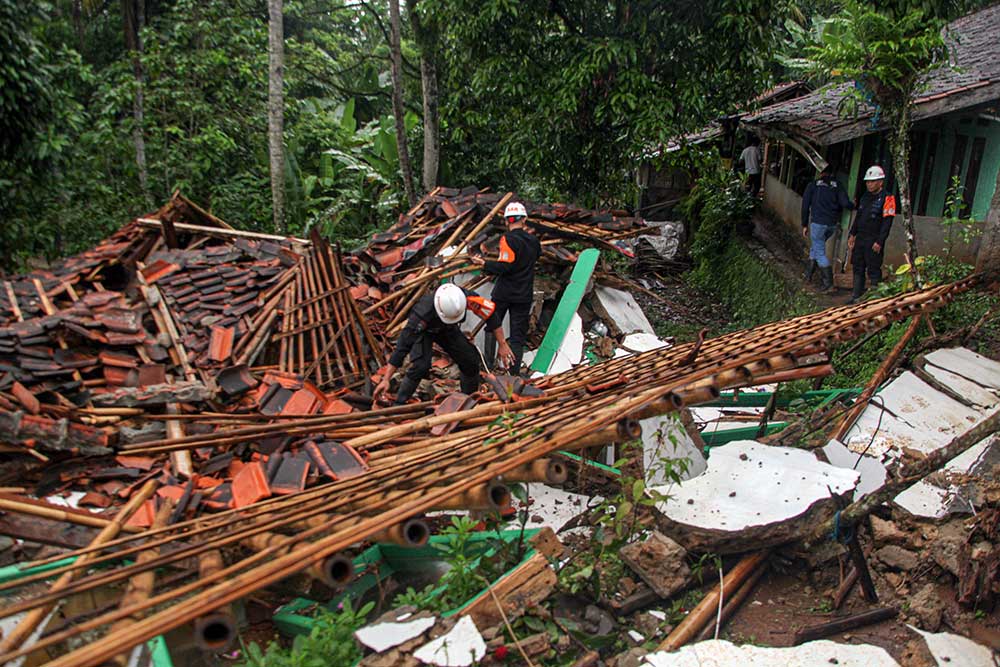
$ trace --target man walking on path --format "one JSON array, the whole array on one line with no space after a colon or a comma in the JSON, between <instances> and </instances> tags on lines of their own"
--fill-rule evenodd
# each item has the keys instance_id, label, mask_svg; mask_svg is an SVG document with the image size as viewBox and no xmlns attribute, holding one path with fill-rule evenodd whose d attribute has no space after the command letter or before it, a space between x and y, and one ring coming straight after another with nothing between
<instances>
[{"instance_id":1,"label":"man walking on path","mask_svg":"<svg viewBox=\"0 0 1000 667\"><path fill-rule=\"evenodd\" d=\"M761 151L759 147L759 140L753 135L749 140L747 145L741 153L738 161L744 165L744 170L748 176L748 183L750 192L752 196L756 197L760 191L761 185L761 166L762 160Z\"/></svg>"},{"instance_id":2,"label":"man walking on path","mask_svg":"<svg viewBox=\"0 0 1000 667\"><path fill-rule=\"evenodd\" d=\"M819 179L810 183L804 193L801 212L802 235L810 241L810 252L804 279L809 282L817 268L819 269L822 293L833 289L833 268L826 254L826 242L836 231L843 211L855 208L844 190L834 177L834 168L828 164L821 172Z\"/></svg>"},{"instance_id":3,"label":"man walking on path","mask_svg":"<svg viewBox=\"0 0 1000 667\"><path fill-rule=\"evenodd\" d=\"M851 303L855 302L864 294L866 274L871 287L877 285L881 280L884 249L896 211L895 197L884 190L885 173L880 166L875 165L869 168L865 175L866 192L861 197L854 220L849 232L848 245L851 250L851 260L853 268L853 285Z\"/></svg>"},{"instance_id":4,"label":"man walking on path","mask_svg":"<svg viewBox=\"0 0 1000 667\"><path fill-rule=\"evenodd\" d=\"M483 267L484 273L496 276L496 283L491 296L497 307L486 323L487 330L494 331L501 330L503 319L510 312L509 346L513 356L513 363L510 367L512 374L519 374L528 330L531 306L533 301L535 265L541 253L541 243L526 228L527 215L524 205L518 202L513 202L507 205L503 215L508 229L501 237L499 244L499 257L495 260L487 260L481 257L470 257L471 261Z\"/></svg>"},{"instance_id":5,"label":"man walking on path","mask_svg":"<svg viewBox=\"0 0 1000 667\"><path fill-rule=\"evenodd\" d=\"M450 283L439 286L433 294L424 295L413 307L383 375L372 395L376 403L388 393L391 379L410 353L411 364L400 384L395 403L399 405L405 404L416 390L421 380L428 376L432 363L433 347L435 343L458 364L461 374L461 392L471 394L478 390L480 382L480 353L459 328L468 309L487 321L494 313L496 307L492 301L466 291L456 285ZM498 342L498 356L503 363L509 363L513 355L501 329L498 324L494 332Z\"/></svg>"}]
</instances>

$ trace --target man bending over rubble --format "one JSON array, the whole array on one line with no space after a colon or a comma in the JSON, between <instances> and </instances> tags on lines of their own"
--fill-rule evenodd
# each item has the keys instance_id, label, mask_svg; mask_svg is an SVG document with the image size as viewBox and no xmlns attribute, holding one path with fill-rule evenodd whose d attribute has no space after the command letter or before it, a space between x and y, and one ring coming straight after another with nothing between
<instances>
[{"instance_id":1,"label":"man bending over rubble","mask_svg":"<svg viewBox=\"0 0 1000 667\"><path fill-rule=\"evenodd\" d=\"M432 347L435 342L458 364L461 374L461 392L471 394L479 389L480 354L459 327L466 315L466 311L470 310L482 319L489 319L497 309L495 303L450 283L439 286L433 294L424 295L413 307L382 378L372 394L376 403L388 393L391 379L410 353L411 364L400 384L395 403L399 405L405 404L415 392L419 384L429 373L432 362ZM498 356L505 365L511 362L513 354L498 323L493 332L498 342Z\"/></svg>"},{"instance_id":2,"label":"man bending over rubble","mask_svg":"<svg viewBox=\"0 0 1000 667\"><path fill-rule=\"evenodd\" d=\"M535 265L541 253L541 245L537 238L528 231L526 225L527 216L525 206L518 202L512 202L505 208L504 217L508 230L501 237L499 244L499 256L495 261L476 256L469 257L472 262L483 267L484 273L498 277L491 296L497 307L487 324L487 328L492 331L500 330L505 314L510 313L510 328L509 349L513 351L513 363L510 367L513 374L520 374L524 346L527 338L534 287Z\"/></svg>"}]
</instances>

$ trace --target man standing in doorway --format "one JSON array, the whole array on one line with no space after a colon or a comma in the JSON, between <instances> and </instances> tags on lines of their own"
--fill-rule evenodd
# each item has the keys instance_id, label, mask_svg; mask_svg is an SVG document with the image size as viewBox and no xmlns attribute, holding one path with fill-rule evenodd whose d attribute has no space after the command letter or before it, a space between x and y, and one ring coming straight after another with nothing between
<instances>
[{"instance_id":1,"label":"man standing in doorway","mask_svg":"<svg viewBox=\"0 0 1000 667\"><path fill-rule=\"evenodd\" d=\"M885 173L880 166L874 165L868 169L864 177L866 189L860 200L854 220L849 232L848 244L851 251L851 260L853 268L853 284L852 297L849 303L855 303L866 291L866 275L871 286L876 286L881 280L884 249L896 211L895 197L884 190Z\"/></svg>"},{"instance_id":2,"label":"man standing in doorway","mask_svg":"<svg viewBox=\"0 0 1000 667\"><path fill-rule=\"evenodd\" d=\"M531 305L533 300L535 265L541 253L541 245L537 238L528 231L526 226L527 216L524 204L512 201L505 209L503 216L508 229L501 237L499 244L499 254L497 260L486 260L480 257L471 257L471 261L483 267L484 273L496 276L496 283L491 296L497 307L486 323L487 330L494 331L500 329L505 315L510 312L510 324L508 342L513 355L513 363L510 367L510 372L516 375L520 373L524 347L528 330Z\"/></svg>"},{"instance_id":3,"label":"man standing in doorway","mask_svg":"<svg viewBox=\"0 0 1000 667\"><path fill-rule=\"evenodd\" d=\"M752 196L756 197L760 191L761 185L761 169L762 157L759 145L759 139L755 136L751 136L746 147L742 151L739 158L739 162L743 164L746 173L748 177L748 182L749 190Z\"/></svg>"},{"instance_id":4,"label":"man standing in doorway","mask_svg":"<svg viewBox=\"0 0 1000 667\"><path fill-rule=\"evenodd\" d=\"M805 275L806 282L810 281L814 272L819 269L822 293L833 289L833 268L826 254L826 242L836 232L843 210L853 210L854 206L841 186L834 177L835 171L831 165L826 165L820 173L820 177L808 185L803 197L801 216L803 237L810 240L810 252Z\"/></svg>"}]
</instances>

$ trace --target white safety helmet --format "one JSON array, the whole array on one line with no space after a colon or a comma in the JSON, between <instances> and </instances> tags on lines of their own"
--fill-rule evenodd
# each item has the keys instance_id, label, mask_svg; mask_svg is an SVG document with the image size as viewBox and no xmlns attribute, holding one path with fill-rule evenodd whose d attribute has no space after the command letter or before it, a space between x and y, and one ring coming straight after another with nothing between
<instances>
[{"instance_id":1,"label":"white safety helmet","mask_svg":"<svg viewBox=\"0 0 1000 667\"><path fill-rule=\"evenodd\" d=\"M439 317L445 324L456 324L465 318L467 298L463 290L458 286L452 283L447 283L438 287L434 294L434 306Z\"/></svg>"},{"instance_id":2,"label":"white safety helmet","mask_svg":"<svg viewBox=\"0 0 1000 667\"><path fill-rule=\"evenodd\" d=\"M870 181L885 180L885 173L883 169L877 165L869 167L865 174L864 181Z\"/></svg>"},{"instance_id":3,"label":"white safety helmet","mask_svg":"<svg viewBox=\"0 0 1000 667\"><path fill-rule=\"evenodd\" d=\"M527 217L526 209L522 203L518 202L512 202L507 205L504 212L504 218L505 220L512 217Z\"/></svg>"}]
</instances>

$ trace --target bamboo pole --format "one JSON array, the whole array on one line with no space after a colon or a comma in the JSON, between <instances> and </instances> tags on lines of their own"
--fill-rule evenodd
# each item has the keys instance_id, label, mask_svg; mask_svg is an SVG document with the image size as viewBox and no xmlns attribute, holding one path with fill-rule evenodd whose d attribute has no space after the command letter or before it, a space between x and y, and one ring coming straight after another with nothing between
<instances>
[{"instance_id":1,"label":"bamboo pole","mask_svg":"<svg viewBox=\"0 0 1000 667\"><path fill-rule=\"evenodd\" d=\"M157 480L150 480L128 502L108 525L104 527L90 544L99 545L115 537L124 525L131 517L152 495L158 485ZM36 628L48 615L55 605L54 604L36 608L28 612L25 616L11 632L0 640L0 652L7 652L27 641ZM56 592L67 587L75 577L75 572L66 572L50 586L50 592ZM82 555L81 559L86 563L87 557Z\"/></svg>"},{"instance_id":2,"label":"bamboo pole","mask_svg":"<svg viewBox=\"0 0 1000 667\"><path fill-rule=\"evenodd\" d=\"M68 523L84 526L100 528L107 528L113 521L90 513L80 514L52 507L47 507L17 500L7 497L0 497L0 510L8 511ZM122 526L121 529L126 532L143 532L139 528L128 526Z\"/></svg>"},{"instance_id":3,"label":"bamboo pole","mask_svg":"<svg viewBox=\"0 0 1000 667\"><path fill-rule=\"evenodd\" d=\"M723 578L721 591L719 586L714 587L657 648L658 651L674 651L687 643L697 635L705 624L710 622L716 615L722 590L734 591L764 563L769 555L768 551L760 551L745 556Z\"/></svg>"}]
</instances>

